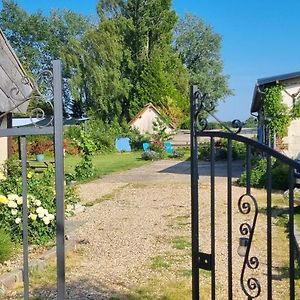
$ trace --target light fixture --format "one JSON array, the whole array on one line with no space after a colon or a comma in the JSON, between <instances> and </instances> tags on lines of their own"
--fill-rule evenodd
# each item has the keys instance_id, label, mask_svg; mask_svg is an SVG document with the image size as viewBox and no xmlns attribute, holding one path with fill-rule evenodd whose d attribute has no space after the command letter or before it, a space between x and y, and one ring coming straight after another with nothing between
<instances>
[{"instance_id":1,"label":"light fixture","mask_svg":"<svg viewBox=\"0 0 300 300\"><path fill-rule=\"evenodd\" d=\"M240 237L239 242L239 246L237 250L237 251L239 255L239 256L244 257L245 257L247 249L249 242L249 238L244 237Z\"/></svg>"}]
</instances>

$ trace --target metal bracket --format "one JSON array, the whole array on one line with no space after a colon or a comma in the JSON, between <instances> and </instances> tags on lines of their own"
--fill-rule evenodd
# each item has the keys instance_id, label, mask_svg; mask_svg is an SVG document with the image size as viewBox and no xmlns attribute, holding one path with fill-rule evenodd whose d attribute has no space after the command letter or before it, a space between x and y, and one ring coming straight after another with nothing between
<instances>
[{"instance_id":1,"label":"metal bracket","mask_svg":"<svg viewBox=\"0 0 300 300\"><path fill-rule=\"evenodd\" d=\"M210 271L212 270L212 254L209 254L200 252L198 258L199 268L202 269Z\"/></svg>"}]
</instances>

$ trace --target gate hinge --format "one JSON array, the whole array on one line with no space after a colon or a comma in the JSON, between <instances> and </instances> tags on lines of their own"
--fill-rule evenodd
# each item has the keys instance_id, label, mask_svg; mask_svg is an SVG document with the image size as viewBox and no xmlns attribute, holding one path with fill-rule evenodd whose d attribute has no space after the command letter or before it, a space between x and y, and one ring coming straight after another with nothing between
<instances>
[{"instance_id":1,"label":"gate hinge","mask_svg":"<svg viewBox=\"0 0 300 300\"><path fill-rule=\"evenodd\" d=\"M199 268L202 269L210 271L212 270L212 254L202 253L204 252L199 252L198 260Z\"/></svg>"}]
</instances>

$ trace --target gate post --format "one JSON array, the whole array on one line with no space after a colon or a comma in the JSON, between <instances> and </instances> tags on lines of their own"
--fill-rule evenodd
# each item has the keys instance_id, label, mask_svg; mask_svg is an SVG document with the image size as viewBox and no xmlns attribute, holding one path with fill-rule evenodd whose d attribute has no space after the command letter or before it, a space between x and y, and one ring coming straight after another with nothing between
<instances>
[{"instance_id":1,"label":"gate post","mask_svg":"<svg viewBox=\"0 0 300 300\"><path fill-rule=\"evenodd\" d=\"M62 68L60 60L53 60L53 78L54 100L54 134L55 156L55 177L56 199L56 244L57 266L57 300L65 300L65 235L64 228L65 230L64 217L64 169L63 146L63 112L62 89Z\"/></svg>"},{"instance_id":2,"label":"gate post","mask_svg":"<svg viewBox=\"0 0 300 300\"><path fill-rule=\"evenodd\" d=\"M199 215L198 211L199 207L198 200L198 151L197 147L196 124L195 116L196 114L196 106L197 106L195 94L198 92L198 87L194 84L190 89L190 136L191 158L191 224L192 246L192 300L199 300L199 266L198 262L199 258Z\"/></svg>"}]
</instances>

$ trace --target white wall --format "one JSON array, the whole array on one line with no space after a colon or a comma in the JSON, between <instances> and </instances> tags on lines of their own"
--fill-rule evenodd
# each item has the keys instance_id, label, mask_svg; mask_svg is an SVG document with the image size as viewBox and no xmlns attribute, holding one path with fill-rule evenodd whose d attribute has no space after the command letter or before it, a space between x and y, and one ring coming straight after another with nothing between
<instances>
[{"instance_id":1,"label":"white wall","mask_svg":"<svg viewBox=\"0 0 300 300\"><path fill-rule=\"evenodd\" d=\"M7 137L4 137L0 138L0 165L2 165L4 161L8 158L8 141ZM3 129L3 128L7 128L7 118L5 117L1 124L0 128Z\"/></svg>"}]
</instances>

